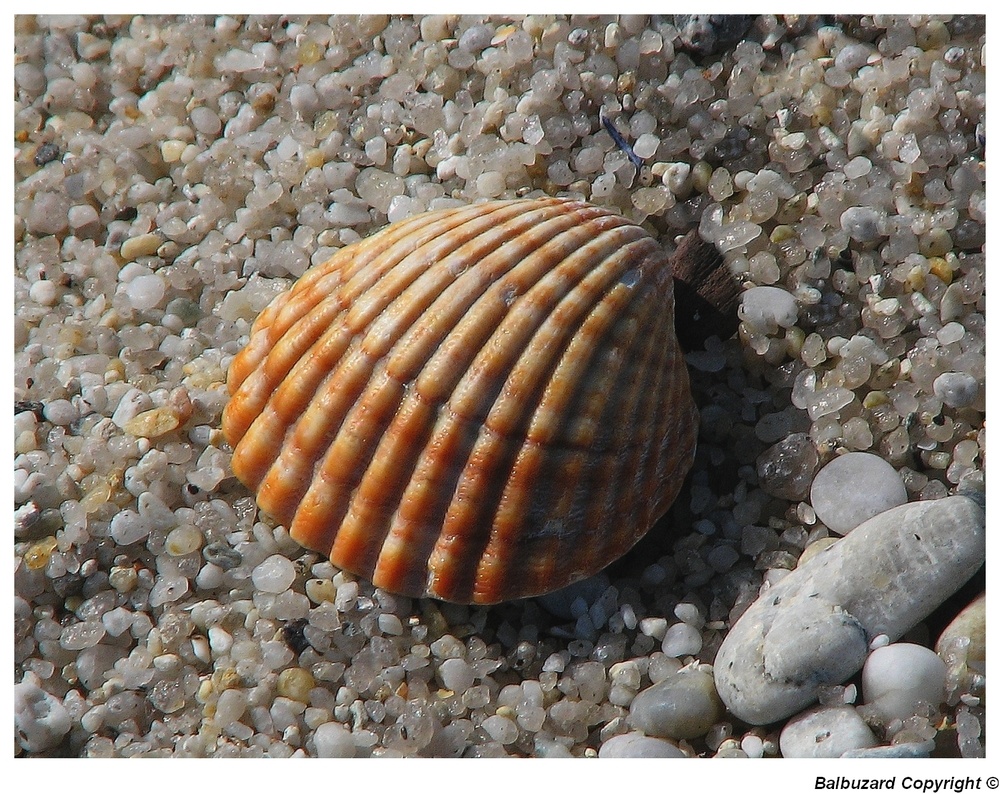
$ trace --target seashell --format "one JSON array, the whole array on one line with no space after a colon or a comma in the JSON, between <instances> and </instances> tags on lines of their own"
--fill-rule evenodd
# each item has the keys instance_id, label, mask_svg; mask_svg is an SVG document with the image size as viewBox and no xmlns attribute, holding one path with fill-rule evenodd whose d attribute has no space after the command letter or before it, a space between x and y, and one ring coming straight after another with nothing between
<instances>
[{"instance_id":1,"label":"seashell","mask_svg":"<svg viewBox=\"0 0 1000 794\"><path fill-rule=\"evenodd\" d=\"M298 544L327 554L334 564L394 593L466 603L491 603L546 593L595 573L630 549L672 504L693 461L697 421L683 358L674 333L673 288L669 260L656 241L637 225L605 209L572 200L545 198L484 203L412 216L342 250L309 271L258 316L247 344L230 365L223 431L234 448L232 470L256 495L260 508L285 525Z\"/></svg>"}]
</instances>

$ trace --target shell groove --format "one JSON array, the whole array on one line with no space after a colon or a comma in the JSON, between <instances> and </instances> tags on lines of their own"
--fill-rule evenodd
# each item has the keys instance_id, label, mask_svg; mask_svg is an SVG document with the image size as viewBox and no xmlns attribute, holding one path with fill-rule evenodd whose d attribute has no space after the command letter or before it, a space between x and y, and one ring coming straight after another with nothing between
<instances>
[{"instance_id":1,"label":"shell groove","mask_svg":"<svg viewBox=\"0 0 1000 794\"><path fill-rule=\"evenodd\" d=\"M263 311L230 368L223 431L233 447L234 474L257 494L258 506L286 526L294 540L392 592L459 602L492 603L548 592L594 573L632 547L673 502L693 459L697 418L673 324L673 293L668 260L658 244L638 226L602 208L561 198L490 202L413 216L343 249L309 271Z\"/></svg>"}]
</instances>

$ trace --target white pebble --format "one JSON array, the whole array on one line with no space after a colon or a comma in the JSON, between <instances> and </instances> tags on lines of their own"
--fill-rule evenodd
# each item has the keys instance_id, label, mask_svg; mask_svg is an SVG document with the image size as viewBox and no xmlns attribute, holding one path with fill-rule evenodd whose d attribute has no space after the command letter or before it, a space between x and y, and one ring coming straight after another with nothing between
<instances>
[{"instance_id":1,"label":"white pebble","mask_svg":"<svg viewBox=\"0 0 1000 794\"><path fill-rule=\"evenodd\" d=\"M743 293L739 314L742 320L755 328L772 333L779 327L788 328L793 327L798 318L798 307L794 296L786 290L771 286L758 286L750 289Z\"/></svg>"},{"instance_id":2,"label":"white pebble","mask_svg":"<svg viewBox=\"0 0 1000 794\"><path fill-rule=\"evenodd\" d=\"M871 653L865 663L862 673L862 689L865 703L887 722L893 719L904 719L915 714L920 703L927 703L936 707L945 699L945 680L947 668L943 660L929 648L911 643L895 643L877 649Z\"/></svg>"},{"instance_id":3,"label":"white pebble","mask_svg":"<svg viewBox=\"0 0 1000 794\"><path fill-rule=\"evenodd\" d=\"M355 744L351 732L338 723L330 722L321 725L314 731L313 740L317 756L321 758L350 758L355 756Z\"/></svg>"},{"instance_id":4,"label":"white pebble","mask_svg":"<svg viewBox=\"0 0 1000 794\"><path fill-rule=\"evenodd\" d=\"M498 715L493 715L483 720L482 728L495 740L503 744L508 744L516 740L518 733L517 725L511 720L505 717Z\"/></svg>"},{"instance_id":5,"label":"white pebble","mask_svg":"<svg viewBox=\"0 0 1000 794\"><path fill-rule=\"evenodd\" d=\"M58 640L61 647L67 650L76 651L95 646L107 634L103 623L97 620L87 620L67 626L62 631Z\"/></svg>"},{"instance_id":6,"label":"white pebble","mask_svg":"<svg viewBox=\"0 0 1000 794\"><path fill-rule=\"evenodd\" d=\"M227 689L220 694L216 706L215 722L220 727L224 728L239 720L242 716L248 703L248 699L246 693L238 689Z\"/></svg>"},{"instance_id":7,"label":"white pebble","mask_svg":"<svg viewBox=\"0 0 1000 794\"><path fill-rule=\"evenodd\" d=\"M789 721L781 731L779 742L782 756L788 758L837 758L847 751L876 746L878 742L871 730L854 708L850 706L824 707L806 711Z\"/></svg>"},{"instance_id":8,"label":"white pebble","mask_svg":"<svg viewBox=\"0 0 1000 794\"><path fill-rule=\"evenodd\" d=\"M153 407L152 399L144 392L136 388L130 388L120 399L111 418L113 423L123 429L126 423L140 413Z\"/></svg>"},{"instance_id":9,"label":"white pebble","mask_svg":"<svg viewBox=\"0 0 1000 794\"><path fill-rule=\"evenodd\" d=\"M294 564L282 555L276 554L268 557L253 569L251 577L254 586L261 591L275 594L284 592L292 585L296 574Z\"/></svg>"},{"instance_id":10,"label":"white pebble","mask_svg":"<svg viewBox=\"0 0 1000 794\"><path fill-rule=\"evenodd\" d=\"M656 135L649 133L640 135L633 146L633 151L636 156L644 160L654 156L660 144L660 140Z\"/></svg>"},{"instance_id":11,"label":"white pebble","mask_svg":"<svg viewBox=\"0 0 1000 794\"><path fill-rule=\"evenodd\" d=\"M136 542L148 536L152 528L152 523L131 509L124 509L113 517L110 523L109 532L111 538L121 545L128 545Z\"/></svg>"},{"instance_id":12,"label":"white pebble","mask_svg":"<svg viewBox=\"0 0 1000 794\"><path fill-rule=\"evenodd\" d=\"M139 275L126 284L126 294L133 309L146 310L156 307L165 295L166 285L162 277L156 274Z\"/></svg>"},{"instance_id":13,"label":"white pebble","mask_svg":"<svg viewBox=\"0 0 1000 794\"><path fill-rule=\"evenodd\" d=\"M678 623L670 626L667 630L662 643L662 651L668 656L677 658L698 653L702 646L702 635L698 629L687 623Z\"/></svg>"},{"instance_id":14,"label":"white pebble","mask_svg":"<svg viewBox=\"0 0 1000 794\"><path fill-rule=\"evenodd\" d=\"M465 660L457 658L450 658L442 661L438 668L438 677L444 687L458 694L464 693L473 685L475 678L475 670Z\"/></svg>"},{"instance_id":15,"label":"white pebble","mask_svg":"<svg viewBox=\"0 0 1000 794\"><path fill-rule=\"evenodd\" d=\"M762 738L755 734L748 734L743 739L739 745L748 758L759 758L763 757L764 751L764 742Z\"/></svg>"},{"instance_id":16,"label":"white pebble","mask_svg":"<svg viewBox=\"0 0 1000 794\"><path fill-rule=\"evenodd\" d=\"M233 636L219 626L211 626L208 630L208 636L211 649L215 655L220 656L228 653L233 643Z\"/></svg>"},{"instance_id":17,"label":"white pebble","mask_svg":"<svg viewBox=\"0 0 1000 794\"><path fill-rule=\"evenodd\" d=\"M58 295L58 290L56 284L52 281L43 279L33 283L29 289L29 298L36 303L45 306L52 306L57 301Z\"/></svg>"},{"instance_id":18,"label":"white pebble","mask_svg":"<svg viewBox=\"0 0 1000 794\"><path fill-rule=\"evenodd\" d=\"M191 123L197 131L209 135L216 135L221 129L221 121L216 112L209 107L205 106L194 107L190 112Z\"/></svg>"},{"instance_id":19,"label":"white pebble","mask_svg":"<svg viewBox=\"0 0 1000 794\"><path fill-rule=\"evenodd\" d=\"M133 613L123 607L118 607L105 613L101 616L101 620L108 634L114 637L118 637L131 627L133 619Z\"/></svg>"},{"instance_id":20,"label":"white pebble","mask_svg":"<svg viewBox=\"0 0 1000 794\"><path fill-rule=\"evenodd\" d=\"M174 602L178 600L188 592L189 586L188 580L182 576L168 576L157 581L150 590L149 599L149 606L155 607Z\"/></svg>"},{"instance_id":21,"label":"white pebble","mask_svg":"<svg viewBox=\"0 0 1000 794\"><path fill-rule=\"evenodd\" d=\"M68 212L68 220L71 228L76 229L80 229L92 223L97 223L99 220L99 215L96 209L88 204L82 204L71 207Z\"/></svg>"},{"instance_id":22,"label":"white pebble","mask_svg":"<svg viewBox=\"0 0 1000 794\"><path fill-rule=\"evenodd\" d=\"M71 716L60 698L45 691L33 681L27 679L14 686L15 735L18 743L26 752L39 752L55 747L70 730L72 726Z\"/></svg>"},{"instance_id":23,"label":"white pebble","mask_svg":"<svg viewBox=\"0 0 1000 794\"><path fill-rule=\"evenodd\" d=\"M672 743L662 739L646 736L636 732L611 737L603 743L598 752L598 758L683 758L687 757L679 747Z\"/></svg>"},{"instance_id":24,"label":"white pebble","mask_svg":"<svg viewBox=\"0 0 1000 794\"><path fill-rule=\"evenodd\" d=\"M394 636L402 635L403 631L402 622L398 616L390 613L384 613L379 615L378 620L378 624L379 628L382 633Z\"/></svg>"},{"instance_id":25,"label":"white pebble","mask_svg":"<svg viewBox=\"0 0 1000 794\"><path fill-rule=\"evenodd\" d=\"M869 518L906 502L907 495L904 483L898 472L885 460L871 453L853 452L835 458L818 472L811 487L810 501L819 519L835 533L846 534Z\"/></svg>"}]
</instances>

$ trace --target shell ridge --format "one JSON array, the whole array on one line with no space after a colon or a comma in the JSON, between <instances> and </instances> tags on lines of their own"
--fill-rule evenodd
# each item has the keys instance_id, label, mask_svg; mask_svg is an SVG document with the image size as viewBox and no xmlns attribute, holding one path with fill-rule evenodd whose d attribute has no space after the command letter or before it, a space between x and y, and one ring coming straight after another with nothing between
<instances>
[{"instance_id":1,"label":"shell ridge","mask_svg":"<svg viewBox=\"0 0 1000 794\"><path fill-rule=\"evenodd\" d=\"M630 449L616 450L608 438L602 442L596 434L589 445L556 441L545 443L551 453L536 480L542 488L554 478L561 478L565 469L562 461L569 457L577 469L569 504L563 511L564 519L555 526L534 526L535 533L529 532L517 539L522 547L532 546L534 553L523 551L511 555L516 558L529 559L534 563L532 571L522 573L509 565L505 580L519 575L539 583L550 579L559 567L569 567L567 556L578 557L580 550L575 539L580 533L591 533L598 518L585 508L601 494L597 486L599 472L608 470L617 455L630 453ZM613 388L628 352L635 344L637 335L649 310L648 305L636 323L614 322L608 332L609 344L601 353L593 357L580 383L590 384L588 389L579 389L574 402L566 411L566 416L577 417L581 415L580 404L587 400L588 413L597 413L594 424L598 429L613 420L619 404L614 398ZM622 311L623 315L632 315L637 293ZM593 399L594 394L604 399Z\"/></svg>"},{"instance_id":2,"label":"shell ridge","mask_svg":"<svg viewBox=\"0 0 1000 794\"><path fill-rule=\"evenodd\" d=\"M340 415L324 413L313 406L317 396L333 388L345 367L374 366L378 361L359 358L357 335L345 337L344 326L332 322L344 311L349 295L348 285L341 280L339 291L328 298L323 312L309 312L279 340L273 343L270 353L262 368L269 377L267 383L279 383L275 389L259 388L261 407L251 426L255 432L267 432L262 428L277 422L286 423L283 443L259 451L253 458L255 469L266 465L267 471L254 477L257 483L279 480L294 482L288 499L300 499L329 447L339 431L345 417L339 417L334 427L331 420ZM366 253L369 258L385 251L398 235L386 235L387 229L365 240L370 243ZM423 233L431 242L447 234L449 218L469 214L444 210L439 223ZM312 436L312 443L304 443L300 429L303 422L309 424L324 419L331 425L322 437ZM335 255L339 268L347 267L353 262L365 260L365 256L348 257ZM381 269L382 275L392 270L392 256ZM294 361L290 371L285 371L284 363ZM397 245L396 255L407 245ZM289 441L294 454L288 454ZM277 487L267 489L277 493Z\"/></svg>"},{"instance_id":3,"label":"shell ridge","mask_svg":"<svg viewBox=\"0 0 1000 794\"><path fill-rule=\"evenodd\" d=\"M503 492L501 486L507 484L516 461L528 438L532 422L568 347L608 289L615 285L630 257L622 255L615 259L613 253L629 252L633 241L622 242L621 237L633 237L635 227L613 227L577 249L559 264L567 276L577 279L576 283L551 300L553 304L529 339L518 339L513 347L518 355L504 378L475 386L472 391L486 403L492 400L482 424L496 434L491 443L502 446L502 450L482 457L487 461L486 468L469 467L476 454L472 453L461 476L456 495L464 489L477 494L484 488L489 496L473 500L453 500L430 566L439 571L442 583L456 576L465 581L451 592L461 592L473 587L474 573L457 571L451 560L480 558L484 550L498 546L497 535L502 535L495 523ZM535 405L535 410L509 412L512 405ZM518 325L518 315L511 313L504 322ZM576 265L596 261L600 264L578 269ZM545 278L556 279L555 269ZM463 412L471 420L481 417ZM549 336L555 330L559 331L558 337ZM502 326L494 336L502 335Z\"/></svg>"},{"instance_id":4,"label":"shell ridge","mask_svg":"<svg viewBox=\"0 0 1000 794\"><path fill-rule=\"evenodd\" d=\"M601 453L591 445L566 443L571 419L581 415L580 404L595 401L602 416L608 406L622 408L612 391L596 391L607 371L606 355L615 351L613 341L620 332L628 337L627 354L636 340L629 335L623 319L634 315L636 306L644 310L639 313L641 320L649 313L651 300L642 301L643 294L656 290L657 272L669 266L664 257L655 257L659 252L638 241L639 245L623 248L616 266L609 274L602 297L592 306L585 323L572 337L560 360L559 367L569 369L565 374L555 373L547 385L551 387L560 379L575 384L574 392L564 401L558 401L549 414L556 430L530 440L538 449L521 453L536 456L543 463L537 471L518 472L522 460L518 460L507 480L508 511L518 513L527 510L526 531L513 536L504 534L502 522L495 525L487 557L494 560L507 559L507 565L497 564L495 590L502 590L512 577L532 579L527 572L514 569L510 561L525 556L511 553L509 549L545 546L547 550L529 556L561 571L570 569L588 544L580 543L581 537L589 537L600 523L573 509L581 495L580 489L587 466L582 459L589 459L591 472L598 465L611 465L632 452L630 442L618 437ZM623 291L618 277L634 265L646 267L646 276L639 288ZM525 492L531 483L542 490L552 481L560 484L550 491L553 496L540 499L535 495L527 506L516 507L516 494ZM573 350L591 341L582 329L592 324L596 338L590 349ZM659 344L658 334L652 334L636 341L649 348ZM550 389L536 410L532 421L533 427L539 423L543 405L552 393ZM544 578L543 566L538 564L535 582ZM537 504L547 505L547 510L538 514ZM562 504L551 504L557 493ZM539 443L544 444L545 456L540 455ZM620 369L626 356L619 356ZM487 576L479 574L484 586ZM515 524L512 516L507 526Z\"/></svg>"},{"instance_id":5,"label":"shell ridge","mask_svg":"<svg viewBox=\"0 0 1000 794\"><path fill-rule=\"evenodd\" d=\"M650 431L638 434L642 448L634 457L634 466L617 473L619 478L610 484L602 512L609 516L628 516L627 520L612 521L614 531L601 538L590 559L605 559L608 553L622 554L634 545L644 533L635 528L642 510L647 512L647 528L660 517L679 490L690 466L692 446L686 433L667 432L667 426L673 426L673 416L692 404L687 387L687 371L681 356L675 355L674 346L666 345L652 349L652 357L643 362L628 362L633 373L650 373L653 383L640 384L636 374L629 375L629 382L636 383L635 392L639 398L626 421L622 422L618 432L635 434L637 427L653 425ZM656 467L661 459L671 460L686 450L685 465L677 463L675 480L652 478L649 467ZM658 313L660 334L672 332L672 311ZM612 493L622 494L619 500L611 500ZM672 308L672 294L668 297ZM665 500L667 490L671 497Z\"/></svg>"},{"instance_id":6,"label":"shell ridge","mask_svg":"<svg viewBox=\"0 0 1000 794\"><path fill-rule=\"evenodd\" d=\"M348 508L348 518L343 522L340 531L345 532L359 532L363 530L369 533L373 547L384 542L391 529L388 525L373 526L362 526L360 515L364 512L360 503ZM352 502L358 498L364 483L364 478L375 454L373 449L372 455L352 461L357 465L355 471L361 472L360 479L355 484L359 486L353 490ZM370 428L372 436L385 431L393 419L386 414L386 421L384 426ZM498 206L502 209L510 211L520 208L501 202ZM336 438L331 447L325 454L330 455L336 454ZM446 260L438 260L438 269L447 269L448 265ZM334 547L339 549L338 543L347 544L346 540L340 541L336 536L333 540ZM530 228L537 228L539 224L531 221L530 216L526 225ZM349 420L346 420L338 431L338 435L343 432ZM367 401L363 395L358 398L358 404L363 404ZM445 285L445 291L454 286L454 281ZM506 219L507 223L516 221L517 217ZM384 351L383 355L388 355L395 347L394 345L390 350ZM383 498L390 499L394 496L386 493ZM418 464L414 461L406 461L414 466ZM519 211L518 215L533 214ZM359 516L357 521L352 520L351 516ZM368 507L376 507L373 502ZM475 239L479 234L470 236ZM325 465L321 462L316 465ZM546 208L547 212L552 208ZM558 228L554 230L558 233Z\"/></svg>"},{"instance_id":7,"label":"shell ridge","mask_svg":"<svg viewBox=\"0 0 1000 794\"><path fill-rule=\"evenodd\" d=\"M441 410L451 416L444 416L438 421L445 424L440 424L435 428L434 435L443 431L439 428L453 428L453 432L458 432L457 428L463 423L471 423L479 420L478 416L459 410L453 404L454 397L458 390L457 386L451 393L451 397L447 400ZM455 452L457 463L451 467L448 482L451 486L447 489L453 493L460 493L464 483L462 477L464 469L473 453L475 448L475 438L472 444L465 445L462 449ZM461 379L479 379L476 386L470 388L474 391L479 389L479 396L488 405L494 401L502 386L505 378L497 376L491 384L484 382L482 373L466 369ZM509 311L511 307L507 307L507 311L502 320L499 328L494 328L492 339L503 338L503 324L507 323L521 326L519 330L523 336L526 330L531 330L532 326L521 323L522 317ZM576 261L566 262L567 257L559 256L558 265L579 280L586 276L586 271L578 268ZM557 245L561 249L566 241L559 243L560 238L566 235L571 235L573 231L571 227L535 250L533 254L539 257L547 256L547 245ZM455 532L449 533L448 522L446 518L442 533L445 540L438 542L437 546L444 547L450 542L448 538L453 537ZM570 257L581 257L579 247L575 245L569 245ZM509 447L512 442L508 439L494 437L494 443ZM393 548L397 547L401 542L398 537L386 538ZM396 526L390 531L390 535L397 536L403 533L403 528ZM507 339L508 349L519 350L517 343ZM414 560L423 560L423 545L419 553L414 552ZM419 462L418 466L416 480L420 480L420 465L433 465ZM490 287L494 291L502 289L502 285L495 284ZM545 269L542 278L550 275L552 269ZM480 357L491 354L485 352L485 345L480 351ZM494 502L492 491L490 495L484 502ZM531 263L526 260L522 260L521 265L528 267ZM518 362L516 355L507 370ZM476 313L471 310L467 316L471 318ZM462 524L463 530L467 528L468 524ZM417 383L419 391L420 381L418 377ZM568 242L575 242L572 236ZM491 389L486 389L486 385L491 385ZM490 487L488 478L486 488ZM474 358L472 363L474 367L476 359ZM488 395L482 395L488 390Z\"/></svg>"},{"instance_id":8,"label":"shell ridge","mask_svg":"<svg viewBox=\"0 0 1000 794\"><path fill-rule=\"evenodd\" d=\"M377 460L385 441L387 449L399 450L390 438L408 430L395 423L395 417L386 414L384 424L370 429L372 437L382 436L379 448L366 458L357 460L358 471L364 471L353 498L357 503L342 524L341 532L369 531L373 547L384 542L390 530L389 523L382 522L362 527L360 516L367 510L380 509L387 510L389 505L401 503L403 496L397 485L405 486L404 475L411 476L417 463L416 457L393 454L395 461L391 475ZM499 236L493 241L498 245L504 236L516 235L529 229L539 230L544 224L548 224L537 240L543 240L558 233L566 227L562 216L542 217L537 209L504 220L503 226L493 226ZM457 288L458 279L474 279L475 275L470 267L467 272L459 274L453 281L444 283L430 306L420 305L423 316L434 316L433 307L441 302L448 303L446 293ZM399 384L407 384L412 378L399 377L392 372L392 355L405 341L401 338L384 354L387 358L386 370ZM440 342L441 334L427 332L423 341L426 358ZM449 270L449 257L470 255L459 248L435 263L435 271ZM497 246L482 258L477 257L477 264L481 266L491 257L503 259ZM372 398L371 387L358 400L359 404L366 404ZM480 278L479 292L488 288L491 282ZM369 483L373 481L381 486L377 495ZM425 428L420 434L425 442L430 428ZM434 331L440 330L440 323L429 323ZM395 300L404 301L409 290ZM406 333L420 333L411 327ZM352 516L358 516L358 522L352 520ZM445 404L441 399L436 407ZM410 544L419 548L419 542ZM445 327L444 334L452 329ZM413 390L419 399L424 398ZM424 304L415 299L413 303ZM405 397L401 395L400 404Z\"/></svg>"}]
</instances>

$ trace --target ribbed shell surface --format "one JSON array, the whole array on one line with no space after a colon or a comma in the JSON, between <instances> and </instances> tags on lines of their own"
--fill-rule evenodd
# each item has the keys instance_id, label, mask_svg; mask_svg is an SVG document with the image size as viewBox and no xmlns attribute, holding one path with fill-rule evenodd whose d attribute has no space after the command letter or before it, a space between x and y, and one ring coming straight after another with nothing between
<instances>
[{"instance_id":1,"label":"ribbed shell surface","mask_svg":"<svg viewBox=\"0 0 1000 794\"><path fill-rule=\"evenodd\" d=\"M233 472L256 493L259 507L285 525L296 541L390 592L462 602L491 603L548 592L593 574L627 551L671 505L693 460L697 418L673 325L673 293L668 260L657 243L638 226L602 208L563 199L530 199L479 204L412 216L344 249L309 271L261 313L229 372L230 401L223 415L223 431L234 448Z\"/></svg>"}]
</instances>

